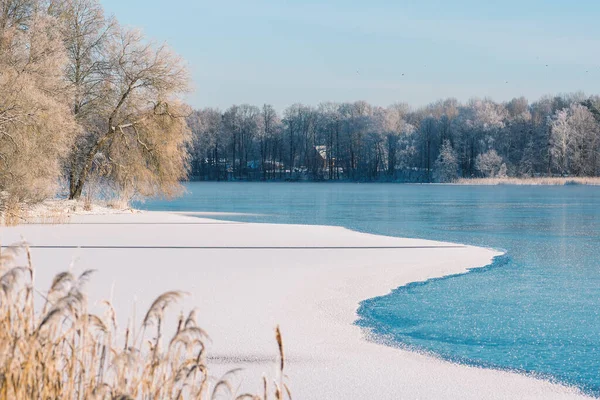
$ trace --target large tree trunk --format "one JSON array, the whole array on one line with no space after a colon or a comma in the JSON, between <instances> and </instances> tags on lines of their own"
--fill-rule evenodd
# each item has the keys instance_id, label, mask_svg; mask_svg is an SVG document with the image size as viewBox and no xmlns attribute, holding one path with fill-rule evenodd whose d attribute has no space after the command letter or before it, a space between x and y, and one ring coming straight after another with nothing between
<instances>
[{"instance_id":1,"label":"large tree trunk","mask_svg":"<svg viewBox=\"0 0 600 400\"><path fill-rule=\"evenodd\" d=\"M76 166L74 161L72 159L69 175L69 199L72 199L73 194L76 192L76 175L75 170Z\"/></svg>"},{"instance_id":2,"label":"large tree trunk","mask_svg":"<svg viewBox=\"0 0 600 400\"><path fill-rule=\"evenodd\" d=\"M77 178L76 183L74 177L75 174L74 169L70 172L73 176L73 180L70 185L70 192L69 199L74 200L78 199L81 197L84 185L87 181L88 176L92 166L94 157L114 132L114 130L107 132L107 135L102 136L90 150L86 156L84 164Z\"/></svg>"}]
</instances>

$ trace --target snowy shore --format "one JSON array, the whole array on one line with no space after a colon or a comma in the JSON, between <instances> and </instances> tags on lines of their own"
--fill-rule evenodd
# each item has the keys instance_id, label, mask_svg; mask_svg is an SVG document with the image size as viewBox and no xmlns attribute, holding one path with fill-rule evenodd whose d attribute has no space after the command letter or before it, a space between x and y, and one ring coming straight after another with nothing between
<instances>
[{"instance_id":1,"label":"snowy shore","mask_svg":"<svg viewBox=\"0 0 600 400\"><path fill-rule=\"evenodd\" d=\"M73 264L75 271L97 269L88 287L92 303L111 297L123 327L133 312L138 323L155 297L163 292L176 289L189 292L190 296L171 313L177 315L180 308L198 308L198 322L213 338L208 350L211 369L215 374L242 365L243 391L259 392L263 373L273 377L277 351L273 337L274 326L281 325L288 358L287 374L294 399L568 399L586 398L576 390L514 373L457 365L428 356L385 346L366 339L365 332L353 324L359 301L382 295L397 287L411 282L458 273L488 264L498 253L488 249L422 240L385 237L359 233L336 227L236 223L209 219L196 215L145 212L99 215L71 215L67 223L56 225L24 225L0 229L0 241L3 245L19 241L22 235L31 245L36 272L36 286L43 290L49 285L53 276Z\"/></svg>"}]
</instances>

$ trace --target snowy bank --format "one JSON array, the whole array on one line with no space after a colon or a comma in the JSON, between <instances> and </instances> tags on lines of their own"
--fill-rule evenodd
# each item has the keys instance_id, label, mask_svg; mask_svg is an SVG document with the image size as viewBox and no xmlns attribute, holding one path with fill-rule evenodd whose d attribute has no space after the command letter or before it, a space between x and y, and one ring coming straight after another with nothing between
<instances>
[{"instance_id":1,"label":"snowy bank","mask_svg":"<svg viewBox=\"0 0 600 400\"><path fill-rule=\"evenodd\" d=\"M366 340L364 331L353 324L360 301L383 294L403 284L457 273L488 264L498 253L488 249L415 239L402 239L359 233L337 227L260 224L217 221L196 216L151 212L130 214L72 215L67 223L59 225L25 225L0 229L0 243L18 242L22 236L31 244L39 288L47 288L54 274L73 266L78 271L92 268L98 270L88 287L92 302L111 297L123 326L134 309L138 320L159 293L175 289L190 292L182 308L198 307L198 323L213 337L208 352L212 371L224 372L236 366L244 367L244 391L259 392L261 375L274 376L277 352L273 339L273 329L279 323L283 333L288 362L286 369L294 399L434 399L449 398L472 399L567 399L586 398L576 390L514 373L457 365L428 356L385 346Z\"/></svg>"},{"instance_id":2,"label":"snowy bank","mask_svg":"<svg viewBox=\"0 0 600 400\"><path fill-rule=\"evenodd\" d=\"M126 203L94 203L82 200L53 199L55 200L46 200L40 203L31 205L23 205L18 214L17 221L22 224L56 224L69 223L72 217L78 215L101 215L124 214L139 213L141 211L130 208Z\"/></svg>"}]
</instances>

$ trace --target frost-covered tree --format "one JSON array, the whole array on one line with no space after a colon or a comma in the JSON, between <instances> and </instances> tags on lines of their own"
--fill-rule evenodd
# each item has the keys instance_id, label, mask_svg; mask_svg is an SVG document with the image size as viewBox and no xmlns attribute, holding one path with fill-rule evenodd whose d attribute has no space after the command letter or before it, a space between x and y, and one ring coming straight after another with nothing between
<instances>
[{"instance_id":1,"label":"frost-covered tree","mask_svg":"<svg viewBox=\"0 0 600 400\"><path fill-rule=\"evenodd\" d=\"M343 149L341 145L342 117L339 104L331 102L320 103L317 110L317 116L316 121L319 140L325 147L327 178L331 180L336 179L340 179L340 163ZM283 155L280 153L280 159L283 159ZM283 151L282 145L279 150Z\"/></svg>"},{"instance_id":2,"label":"frost-covered tree","mask_svg":"<svg viewBox=\"0 0 600 400\"><path fill-rule=\"evenodd\" d=\"M550 152L554 166L561 174L568 174L570 167L570 159L572 152L571 148L574 142L574 133L571 125L569 122L569 114L568 109L564 109L557 112L554 117L552 123L550 145L551 145Z\"/></svg>"},{"instance_id":3,"label":"frost-covered tree","mask_svg":"<svg viewBox=\"0 0 600 400\"><path fill-rule=\"evenodd\" d=\"M524 150L531 138L533 132L533 128L531 122L532 117L529 102L523 97L513 99L506 104L506 114L504 126L498 130L495 148L500 156L508 163L514 166L514 170L519 170L518 166L522 160Z\"/></svg>"},{"instance_id":4,"label":"frost-covered tree","mask_svg":"<svg viewBox=\"0 0 600 400\"><path fill-rule=\"evenodd\" d=\"M68 57L68 62L65 69L65 77L70 86L73 95L70 105L75 119L79 126L78 133L75 144L72 148L66 168L69 182L69 190L71 195L75 194L77 182L77 174L86 151L92 147L95 139L93 134L97 108L102 106L103 99L103 80L107 78L108 66L108 48L113 35L117 33L116 21L112 18L106 18L103 9L98 0L52 0L48 9L50 14L54 16L59 23L63 41Z\"/></svg>"},{"instance_id":5,"label":"frost-covered tree","mask_svg":"<svg viewBox=\"0 0 600 400\"><path fill-rule=\"evenodd\" d=\"M507 177L508 175L508 171L506 163L502 163L500 167L496 176L496 177L503 178Z\"/></svg>"},{"instance_id":6,"label":"frost-covered tree","mask_svg":"<svg viewBox=\"0 0 600 400\"><path fill-rule=\"evenodd\" d=\"M228 137L223 132L223 121L221 110L208 108L206 109L194 111L187 119L188 125L192 133L191 158L191 173L192 177L199 177L203 176L207 179L219 180L226 179L226 166L220 161L227 156Z\"/></svg>"},{"instance_id":7,"label":"frost-covered tree","mask_svg":"<svg viewBox=\"0 0 600 400\"><path fill-rule=\"evenodd\" d=\"M176 55L165 45L158 46L146 40L139 31L120 29L107 45L106 58L101 60L105 65L100 86L99 102L88 114L82 126L83 134L89 138L89 146L74 148L71 170L72 180L70 198L79 198L94 168L101 169L105 178L118 192L137 193L147 196L160 195L172 196L180 190L180 181L187 176L188 162L187 148L190 138L186 118L190 112L178 97L189 89L189 75L182 59Z\"/></svg>"},{"instance_id":8,"label":"frost-covered tree","mask_svg":"<svg viewBox=\"0 0 600 400\"><path fill-rule=\"evenodd\" d=\"M236 179L249 179L249 169L248 162L256 161L257 157L256 148L256 142L262 122L260 109L255 106L245 104L231 106L223 115L223 132L230 138L231 158L231 168L233 175Z\"/></svg>"},{"instance_id":9,"label":"frost-covered tree","mask_svg":"<svg viewBox=\"0 0 600 400\"><path fill-rule=\"evenodd\" d=\"M493 177L502 176L499 174L502 170L504 177L506 174L506 166L503 162L502 158L498 155L496 151L492 149L485 153L479 155L476 160L476 167L479 172L485 177Z\"/></svg>"},{"instance_id":10,"label":"frost-covered tree","mask_svg":"<svg viewBox=\"0 0 600 400\"><path fill-rule=\"evenodd\" d=\"M521 159L520 159L518 167L518 174L525 177L531 177L535 175L536 169L536 159L538 158L536 155L536 148L533 140L529 140L523 150Z\"/></svg>"},{"instance_id":11,"label":"frost-covered tree","mask_svg":"<svg viewBox=\"0 0 600 400\"><path fill-rule=\"evenodd\" d=\"M568 108L558 111L553 118L550 145L550 150L556 170L561 174L592 175L598 173L598 146L598 137L600 133L600 127L594 116L587 107L579 104L573 104Z\"/></svg>"},{"instance_id":12,"label":"frost-covered tree","mask_svg":"<svg viewBox=\"0 0 600 400\"><path fill-rule=\"evenodd\" d=\"M458 177L458 171L459 165L457 156L449 140L445 140L441 147L439 155L435 163L435 180L439 182L454 182Z\"/></svg>"},{"instance_id":13,"label":"frost-covered tree","mask_svg":"<svg viewBox=\"0 0 600 400\"><path fill-rule=\"evenodd\" d=\"M420 154L422 154L421 165L426 171L426 181L431 182L431 177L433 154L435 147L435 145L438 141L438 124L436 119L430 111L426 109L419 124L420 138L419 148L421 149Z\"/></svg>"},{"instance_id":14,"label":"frost-covered tree","mask_svg":"<svg viewBox=\"0 0 600 400\"><path fill-rule=\"evenodd\" d=\"M558 172L561 158L558 126L557 112L568 108L568 128L575 132L569 154L569 173L580 175L599 175L600 171L600 102L596 97L586 98L579 94L543 97L532 104L525 98L516 98L506 103L497 103L487 99L475 99L463 104L453 99L439 101L414 111L404 104L394 105L387 108L374 107L364 102L346 103L322 103L316 108L296 103L283 111L281 128L267 135L264 127L259 124L258 132L246 146L251 150L253 160L261 159L253 176L240 173L241 127L225 130L233 133L228 138L222 136L224 142L228 143L228 163L235 166L235 178L250 179L315 179L390 180L428 182L431 176L437 179L437 164L444 142L449 142L457 158L459 176L524 176L545 175ZM274 165L278 165L278 175L267 172ZM317 153L326 154L326 162L313 156Z\"/></svg>"},{"instance_id":15,"label":"frost-covered tree","mask_svg":"<svg viewBox=\"0 0 600 400\"><path fill-rule=\"evenodd\" d=\"M287 157L285 158L286 168L289 178L296 179L301 171L309 171L314 172L314 162L316 141L317 123L317 116L314 108L300 104L294 104L284 111L283 125L284 145Z\"/></svg>"},{"instance_id":16,"label":"frost-covered tree","mask_svg":"<svg viewBox=\"0 0 600 400\"><path fill-rule=\"evenodd\" d=\"M265 180L274 174L274 161L278 143L277 136L281 128L281 122L273 106L266 104L264 104L261 110L260 115L258 135L260 159L260 167L262 170L262 179Z\"/></svg>"},{"instance_id":17,"label":"frost-covered tree","mask_svg":"<svg viewBox=\"0 0 600 400\"><path fill-rule=\"evenodd\" d=\"M0 12L0 202L31 202L40 200L54 193L61 173L62 163L71 145L76 128L70 108L71 94L63 78L67 60L60 33L58 20L37 10L39 5L36 1L2 1Z\"/></svg>"},{"instance_id":18,"label":"frost-covered tree","mask_svg":"<svg viewBox=\"0 0 600 400\"><path fill-rule=\"evenodd\" d=\"M400 162L400 154L402 147L401 143L404 138L414 132L414 127L406 121L406 116L409 112L409 108L407 104L397 103L383 110L383 124L382 129L386 137L387 149L387 172L389 176L394 176L396 172L396 168Z\"/></svg>"},{"instance_id":19,"label":"frost-covered tree","mask_svg":"<svg viewBox=\"0 0 600 400\"><path fill-rule=\"evenodd\" d=\"M189 78L184 62L165 46L151 44L137 31L119 28L113 18L106 18L98 0L1 0L0 5L0 191L3 199L10 197L22 202L42 199L53 194L62 173L67 172L70 198L80 197L92 174L97 173L118 192L126 191L149 195L170 195L177 192L188 168L187 144L190 134L185 120L189 109L179 101L179 96L189 88Z\"/></svg>"}]
</instances>

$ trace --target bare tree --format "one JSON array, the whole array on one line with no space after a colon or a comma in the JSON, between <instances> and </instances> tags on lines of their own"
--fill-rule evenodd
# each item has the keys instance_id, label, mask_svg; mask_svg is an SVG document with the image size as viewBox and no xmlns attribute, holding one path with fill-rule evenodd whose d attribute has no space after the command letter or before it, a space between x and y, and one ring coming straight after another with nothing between
<instances>
[{"instance_id":1,"label":"bare tree","mask_svg":"<svg viewBox=\"0 0 600 400\"><path fill-rule=\"evenodd\" d=\"M179 181L187 176L188 160L187 146L191 137L185 119L190 112L176 97L189 89L189 75L181 58L177 56L165 45L158 46L147 42L139 31L121 29L105 47L107 56L103 63L101 80L97 87L100 92L93 97L99 100L86 115L82 124L86 137L90 138L91 145L79 152L79 148L74 149L71 175L74 182L71 186L70 198L79 198L93 169L102 170L103 176L120 191L126 190L145 195L174 195L180 188Z\"/></svg>"},{"instance_id":2,"label":"bare tree","mask_svg":"<svg viewBox=\"0 0 600 400\"><path fill-rule=\"evenodd\" d=\"M322 103L318 106L316 123L319 137L321 141L320 143L324 144L325 148L326 166L329 180L340 179L340 169L339 164L342 157L342 153L340 139L342 124L342 118L339 104L330 102Z\"/></svg>"},{"instance_id":3,"label":"bare tree","mask_svg":"<svg viewBox=\"0 0 600 400\"><path fill-rule=\"evenodd\" d=\"M191 167L192 177L196 177L205 176L209 179L219 180L227 178L223 175L225 170L221 164L221 159L227 157L226 150L226 146L230 139L224 134L222 114L218 109L206 109L195 111L187 118L187 121L192 133L192 158Z\"/></svg>"},{"instance_id":4,"label":"bare tree","mask_svg":"<svg viewBox=\"0 0 600 400\"><path fill-rule=\"evenodd\" d=\"M274 154L273 144L275 135L277 132L280 122L276 112L272 105L264 104L261 111L261 122L258 136L259 141L262 175L262 179L265 180L270 176L269 174L272 170Z\"/></svg>"},{"instance_id":5,"label":"bare tree","mask_svg":"<svg viewBox=\"0 0 600 400\"><path fill-rule=\"evenodd\" d=\"M98 0L2 0L0 4L0 197L3 203L13 198L18 202L40 200L54 193L62 173L66 168L70 182L70 198L80 197L91 174L100 172L103 179L117 190L148 195L171 195L176 193L188 169L188 145L190 136L186 121L189 110L177 97L189 89L189 76L183 61L164 45L156 45L145 40L139 32L119 28L113 18L106 18Z\"/></svg>"},{"instance_id":6,"label":"bare tree","mask_svg":"<svg viewBox=\"0 0 600 400\"><path fill-rule=\"evenodd\" d=\"M573 129L569 122L569 116L568 109L564 109L557 112L554 117L552 122L551 147L550 151L554 165L560 172L562 174L567 174L570 168L569 157L571 152L570 148L573 142Z\"/></svg>"},{"instance_id":7,"label":"bare tree","mask_svg":"<svg viewBox=\"0 0 600 400\"><path fill-rule=\"evenodd\" d=\"M6 33L11 30L25 30L31 21L34 11L39 4L39 0L4 0L0 2L0 31Z\"/></svg>"},{"instance_id":8,"label":"bare tree","mask_svg":"<svg viewBox=\"0 0 600 400\"><path fill-rule=\"evenodd\" d=\"M271 107L263 108L259 119L243 117L256 114L256 109L249 106L233 106L223 116L224 127L219 137L224 149L224 162L235 166L235 179L256 179L260 175L250 173L246 162L260 160L262 179L277 178L267 170L278 160L279 177L295 179L312 179L387 180L421 182L446 180L445 176L508 176L549 174L555 171L576 175L597 176L600 172L600 100L595 97L586 99L579 94L543 98L531 104L524 98L516 98L506 103L497 103L487 99L474 99L463 105L454 99L439 101L414 111L402 104L385 108L373 107L364 102L346 103L322 103L316 108L296 103L283 111L283 124L275 123L279 129L270 129L271 121L278 121L277 114ZM558 111L563 110L568 145L560 147L561 131ZM445 158L456 159L458 166L454 173L447 174Z\"/></svg>"},{"instance_id":9,"label":"bare tree","mask_svg":"<svg viewBox=\"0 0 600 400\"><path fill-rule=\"evenodd\" d=\"M0 10L0 192L4 192L3 198L19 202L39 201L53 193L61 172L62 162L69 148L76 128L69 109L70 93L63 79L63 71L67 61L56 19L36 11L33 2L19 1L3 1Z\"/></svg>"},{"instance_id":10,"label":"bare tree","mask_svg":"<svg viewBox=\"0 0 600 400\"><path fill-rule=\"evenodd\" d=\"M313 108L299 104L294 104L286 109L284 113L284 119L286 140L288 153L287 161L287 168L289 171L289 177L292 179L298 178L298 171L302 169L300 167L310 168L310 156L309 152L314 144L315 122L316 124L315 111Z\"/></svg>"},{"instance_id":11,"label":"bare tree","mask_svg":"<svg viewBox=\"0 0 600 400\"><path fill-rule=\"evenodd\" d=\"M384 128L386 133L387 145L387 169L388 175L393 177L396 171L396 167L398 163L399 143L401 136L412 131L412 127L406 122L405 118L409 111L408 105L406 104L397 103L387 108L385 114Z\"/></svg>"},{"instance_id":12,"label":"bare tree","mask_svg":"<svg viewBox=\"0 0 600 400\"><path fill-rule=\"evenodd\" d=\"M117 32L117 24L115 18L106 18L103 9L98 0L52 0L48 8L48 12L56 17L60 24L64 43L69 59L65 74L73 92L72 111L80 127L80 131L66 167L69 183L69 190L71 197L76 192L77 176L80 166L84 161L85 150L89 151L93 145L94 139L92 134L96 120L95 110L102 104L104 94L103 83L110 66L108 62L108 45Z\"/></svg>"},{"instance_id":13,"label":"bare tree","mask_svg":"<svg viewBox=\"0 0 600 400\"><path fill-rule=\"evenodd\" d=\"M598 143L600 132L600 127L594 116L587 107L579 104L573 104L568 108L558 111L555 115L552 122L551 147L550 151L553 157L554 165L561 174L592 175L597 173Z\"/></svg>"}]
</instances>

